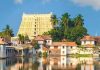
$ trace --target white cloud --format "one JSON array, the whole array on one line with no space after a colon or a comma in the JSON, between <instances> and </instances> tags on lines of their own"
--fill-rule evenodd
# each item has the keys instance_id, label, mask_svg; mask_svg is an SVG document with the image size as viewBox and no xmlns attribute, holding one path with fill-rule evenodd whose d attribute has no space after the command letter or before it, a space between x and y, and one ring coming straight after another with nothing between
<instances>
[{"instance_id":1,"label":"white cloud","mask_svg":"<svg viewBox=\"0 0 100 70\"><path fill-rule=\"evenodd\" d=\"M23 0L15 0L15 3L18 4L22 4L23 2Z\"/></svg>"},{"instance_id":2,"label":"white cloud","mask_svg":"<svg viewBox=\"0 0 100 70\"><path fill-rule=\"evenodd\" d=\"M72 0L75 4L79 4L81 6L87 6L91 7L96 10L100 10L100 0Z\"/></svg>"}]
</instances>

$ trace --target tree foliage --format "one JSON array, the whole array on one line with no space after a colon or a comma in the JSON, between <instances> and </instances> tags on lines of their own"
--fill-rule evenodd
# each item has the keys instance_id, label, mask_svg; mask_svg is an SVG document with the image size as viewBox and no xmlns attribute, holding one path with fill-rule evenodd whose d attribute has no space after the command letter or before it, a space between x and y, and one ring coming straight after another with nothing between
<instances>
[{"instance_id":1,"label":"tree foliage","mask_svg":"<svg viewBox=\"0 0 100 70\"><path fill-rule=\"evenodd\" d=\"M5 25L7 26L2 30L4 31L0 32L0 36L5 38L7 42L10 42L12 36L13 37L14 36L13 31L10 27L9 25Z\"/></svg>"},{"instance_id":2,"label":"tree foliage","mask_svg":"<svg viewBox=\"0 0 100 70\"><path fill-rule=\"evenodd\" d=\"M74 18L70 18L70 15L67 13L64 14L60 17L62 18L58 20L56 16L56 18L51 18L55 20L51 20L53 21L52 22L55 26L55 23L59 25L58 27L53 27L55 28L50 31L44 33L44 34L49 35L51 35L53 39L53 41L61 41L62 39L66 39L70 41L74 41L79 44L80 44L80 39L85 35L87 35L87 30L84 26L84 21L83 16L79 14L79 15ZM58 24L58 22L54 21L56 20L61 22Z\"/></svg>"},{"instance_id":3,"label":"tree foliage","mask_svg":"<svg viewBox=\"0 0 100 70\"><path fill-rule=\"evenodd\" d=\"M5 25L7 26L2 30L4 31L0 32L0 36L5 37L13 37L14 36L13 31L10 27L9 25Z\"/></svg>"},{"instance_id":4,"label":"tree foliage","mask_svg":"<svg viewBox=\"0 0 100 70\"><path fill-rule=\"evenodd\" d=\"M33 39L31 43L32 47L33 45L35 49L39 49L40 48L38 42L37 41Z\"/></svg>"},{"instance_id":5,"label":"tree foliage","mask_svg":"<svg viewBox=\"0 0 100 70\"><path fill-rule=\"evenodd\" d=\"M30 40L28 36L29 35L24 35L26 36L19 34L18 37L20 44L23 44L29 42Z\"/></svg>"}]
</instances>

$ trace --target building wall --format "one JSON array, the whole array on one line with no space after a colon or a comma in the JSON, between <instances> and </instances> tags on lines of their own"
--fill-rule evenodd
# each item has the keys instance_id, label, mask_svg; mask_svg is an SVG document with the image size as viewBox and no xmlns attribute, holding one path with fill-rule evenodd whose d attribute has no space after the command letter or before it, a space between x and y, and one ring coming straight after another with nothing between
<instances>
[{"instance_id":1,"label":"building wall","mask_svg":"<svg viewBox=\"0 0 100 70\"><path fill-rule=\"evenodd\" d=\"M0 58L5 58L6 56L6 46L4 45L0 45Z\"/></svg>"},{"instance_id":2,"label":"building wall","mask_svg":"<svg viewBox=\"0 0 100 70\"><path fill-rule=\"evenodd\" d=\"M81 41L81 45L92 44L90 45L95 45L95 41Z\"/></svg>"},{"instance_id":3,"label":"building wall","mask_svg":"<svg viewBox=\"0 0 100 70\"><path fill-rule=\"evenodd\" d=\"M13 57L17 54L15 54L15 49L9 46L7 46L6 49L6 57Z\"/></svg>"},{"instance_id":4,"label":"building wall","mask_svg":"<svg viewBox=\"0 0 100 70\"><path fill-rule=\"evenodd\" d=\"M61 63L61 67L63 68L66 68L67 61L66 58L68 57L64 56L61 56L61 61L60 59Z\"/></svg>"},{"instance_id":5,"label":"building wall","mask_svg":"<svg viewBox=\"0 0 100 70\"><path fill-rule=\"evenodd\" d=\"M62 45L61 48L61 55L66 55L67 50L66 49L66 45Z\"/></svg>"},{"instance_id":6,"label":"building wall","mask_svg":"<svg viewBox=\"0 0 100 70\"><path fill-rule=\"evenodd\" d=\"M59 55L64 55L64 56L68 54L74 54L78 53L78 49L77 46L74 46L70 47L72 46L60 45L62 46L58 46L58 51L60 52ZM54 48L55 50L54 46L50 46L50 50L52 51L52 54L56 55L55 54L54 52L55 52Z\"/></svg>"},{"instance_id":7,"label":"building wall","mask_svg":"<svg viewBox=\"0 0 100 70\"><path fill-rule=\"evenodd\" d=\"M84 49L80 48L79 49L79 54L93 54L93 48L82 48Z\"/></svg>"},{"instance_id":8,"label":"building wall","mask_svg":"<svg viewBox=\"0 0 100 70\"><path fill-rule=\"evenodd\" d=\"M46 40L46 45L52 45L52 40Z\"/></svg>"},{"instance_id":9,"label":"building wall","mask_svg":"<svg viewBox=\"0 0 100 70\"><path fill-rule=\"evenodd\" d=\"M45 42L43 41L38 41L38 44L41 45Z\"/></svg>"},{"instance_id":10,"label":"building wall","mask_svg":"<svg viewBox=\"0 0 100 70\"><path fill-rule=\"evenodd\" d=\"M52 13L48 13L50 14L23 14L21 23L19 29L18 34L17 32L17 36L19 34L24 34L25 35L26 34L31 38L38 35L42 35L43 33L48 31L52 29L53 29L53 27L51 21Z\"/></svg>"},{"instance_id":11,"label":"building wall","mask_svg":"<svg viewBox=\"0 0 100 70\"><path fill-rule=\"evenodd\" d=\"M69 46L68 45L66 54L75 54L79 51L78 50L76 46Z\"/></svg>"}]
</instances>

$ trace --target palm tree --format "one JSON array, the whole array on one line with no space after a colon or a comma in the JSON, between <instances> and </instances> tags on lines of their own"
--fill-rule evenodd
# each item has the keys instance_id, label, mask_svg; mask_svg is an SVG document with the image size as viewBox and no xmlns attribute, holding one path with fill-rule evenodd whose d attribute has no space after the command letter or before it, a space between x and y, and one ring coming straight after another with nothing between
<instances>
[{"instance_id":1,"label":"palm tree","mask_svg":"<svg viewBox=\"0 0 100 70\"><path fill-rule=\"evenodd\" d=\"M56 16L57 15L53 15L51 21L53 25L54 28L58 23L58 20Z\"/></svg>"},{"instance_id":2,"label":"palm tree","mask_svg":"<svg viewBox=\"0 0 100 70\"><path fill-rule=\"evenodd\" d=\"M30 41L30 40L28 35L26 35L24 36L25 42L26 43Z\"/></svg>"},{"instance_id":3,"label":"palm tree","mask_svg":"<svg viewBox=\"0 0 100 70\"><path fill-rule=\"evenodd\" d=\"M11 26L7 25L6 26L3 30L5 36L10 36L10 37L14 36L13 31L10 27Z\"/></svg>"},{"instance_id":4,"label":"palm tree","mask_svg":"<svg viewBox=\"0 0 100 70\"><path fill-rule=\"evenodd\" d=\"M6 39L6 42L10 43L11 39L11 37L13 37L14 36L13 31L10 27L9 25L5 25L7 26L3 29L2 36L3 37Z\"/></svg>"},{"instance_id":5,"label":"palm tree","mask_svg":"<svg viewBox=\"0 0 100 70\"><path fill-rule=\"evenodd\" d=\"M25 38L23 35L19 34L18 36L20 44L24 44Z\"/></svg>"},{"instance_id":6,"label":"palm tree","mask_svg":"<svg viewBox=\"0 0 100 70\"><path fill-rule=\"evenodd\" d=\"M33 45L35 49L39 49L40 48L38 42L37 41L33 39L31 43L32 47Z\"/></svg>"},{"instance_id":7,"label":"palm tree","mask_svg":"<svg viewBox=\"0 0 100 70\"><path fill-rule=\"evenodd\" d=\"M70 18L68 17L71 16L67 13L66 13L62 15L61 22L64 29L64 35L66 35L67 31L68 31L69 23ZM65 38L65 36L63 37Z\"/></svg>"},{"instance_id":8,"label":"palm tree","mask_svg":"<svg viewBox=\"0 0 100 70\"><path fill-rule=\"evenodd\" d=\"M82 18L83 16L79 14L76 18L74 18L75 27L76 26L83 26L84 24L84 19Z\"/></svg>"}]
</instances>

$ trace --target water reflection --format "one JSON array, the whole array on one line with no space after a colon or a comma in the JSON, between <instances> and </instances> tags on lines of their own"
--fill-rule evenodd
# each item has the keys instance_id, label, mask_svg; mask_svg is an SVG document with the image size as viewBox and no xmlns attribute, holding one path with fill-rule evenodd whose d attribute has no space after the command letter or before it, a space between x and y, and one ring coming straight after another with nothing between
<instances>
[{"instance_id":1,"label":"water reflection","mask_svg":"<svg viewBox=\"0 0 100 70\"><path fill-rule=\"evenodd\" d=\"M14 58L0 59L0 70L100 70L100 59L98 58L94 59L96 58L90 57L85 57L75 58L63 56L59 57L52 57L44 58L40 58L33 56L35 57L29 57L31 58L27 57L21 58L23 57Z\"/></svg>"}]
</instances>

